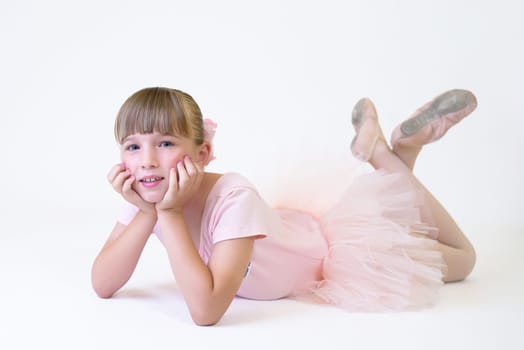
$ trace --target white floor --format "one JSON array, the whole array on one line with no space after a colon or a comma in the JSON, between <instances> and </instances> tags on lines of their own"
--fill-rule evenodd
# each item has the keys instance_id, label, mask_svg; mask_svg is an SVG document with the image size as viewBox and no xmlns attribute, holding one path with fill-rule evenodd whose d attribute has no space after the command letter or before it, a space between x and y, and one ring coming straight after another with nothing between
<instances>
[{"instance_id":1,"label":"white floor","mask_svg":"<svg viewBox=\"0 0 524 350\"><path fill-rule=\"evenodd\" d=\"M220 323L212 327L198 327L191 322L181 297L172 279L162 247L154 238L150 240L138 268L129 284L112 300L99 300L91 290L89 276L91 262L105 237L100 231L100 225L110 225L108 213L88 213L98 220L88 220L83 226L72 229L79 216L72 210L63 210L60 214L67 218L57 228L51 209L47 214L25 224L24 228L9 225L0 240L0 274L2 281L0 304L0 349L132 349L217 348L292 349L296 348L367 349L401 348L406 349L522 349L524 345L521 334L524 321L524 289L521 251L524 241L519 228L496 231L487 228L473 233L471 238L478 251L478 263L474 272L466 282L444 285L440 304L430 309L414 312L383 314L351 314L332 307L306 304L290 300L265 302L236 299Z\"/></svg>"}]
</instances>

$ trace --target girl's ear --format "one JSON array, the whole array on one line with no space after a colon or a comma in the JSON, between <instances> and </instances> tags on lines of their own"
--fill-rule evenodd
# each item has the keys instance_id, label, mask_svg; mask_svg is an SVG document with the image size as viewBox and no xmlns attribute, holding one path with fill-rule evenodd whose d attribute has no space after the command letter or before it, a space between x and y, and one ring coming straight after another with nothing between
<instances>
[{"instance_id":1,"label":"girl's ear","mask_svg":"<svg viewBox=\"0 0 524 350\"><path fill-rule=\"evenodd\" d=\"M203 166L207 166L214 158L212 155L212 147L209 143L205 141L200 147L200 149L198 153L198 161L202 162Z\"/></svg>"}]
</instances>

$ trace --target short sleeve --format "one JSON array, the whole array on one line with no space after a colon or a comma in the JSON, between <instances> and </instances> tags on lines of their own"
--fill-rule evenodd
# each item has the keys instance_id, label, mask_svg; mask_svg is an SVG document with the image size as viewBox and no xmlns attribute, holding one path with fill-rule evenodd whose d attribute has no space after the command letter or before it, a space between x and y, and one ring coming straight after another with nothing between
<instances>
[{"instance_id":1,"label":"short sleeve","mask_svg":"<svg viewBox=\"0 0 524 350\"><path fill-rule=\"evenodd\" d=\"M133 219L136 215L138 211L137 207L131 204L126 202L123 207L119 216L117 220L120 223L127 226ZM156 222L152 233L156 234L160 239L161 235L158 222Z\"/></svg>"},{"instance_id":2,"label":"short sleeve","mask_svg":"<svg viewBox=\"0 0 524 350\"><path fill-rule=\"evenodd\" d=\"M270 232L275 214L254 189L249 187L240 186L231 189L220 196L215 197L215 202L213 206L208 224L208 233L211 237L212 244L229 239L248 237L264 238Z\"/></svg>"},{"instance_id":3,"label":"short sleeve","mask_svg":"<svg viewBox=\"0 0 524 350\"><path fill-rule=\"evenodd\" d=\"M128 203L126 203L123 207L120 214L118 218L118 222L122 224L127 226L132 220L138 212L138 208Z\"/></svg>"}]
</instances>

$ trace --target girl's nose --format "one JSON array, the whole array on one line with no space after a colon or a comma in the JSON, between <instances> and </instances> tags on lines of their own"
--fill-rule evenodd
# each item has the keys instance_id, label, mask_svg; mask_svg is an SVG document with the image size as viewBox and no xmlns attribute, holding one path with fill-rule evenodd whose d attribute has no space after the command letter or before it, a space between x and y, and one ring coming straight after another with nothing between
<instances>
[{"instance_id":1,"label":"girl's nose","mask_svg":"<svg viewBox=\"0 0 524 350\"><path fill-rule=\"evenodd\" d=\"M158 167L158 160L154 151L152 150L146 150L142 153L141 166L143 168L154 168Z\"/></svg>"}]
</instances>

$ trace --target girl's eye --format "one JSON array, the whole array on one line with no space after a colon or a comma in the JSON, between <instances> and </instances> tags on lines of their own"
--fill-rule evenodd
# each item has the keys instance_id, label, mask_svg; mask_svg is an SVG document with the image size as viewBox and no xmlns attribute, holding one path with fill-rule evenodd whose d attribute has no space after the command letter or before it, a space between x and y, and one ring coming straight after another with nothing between
<instances>
[{"instance_id":1,"label":"girl's eye","mask_svg":"<svg viewBox=\"0 0 524 350\"><path fill-rule=\"evenodd\" d=\"M134 144L132 144L128 146L127 145L126 150L131 151L135 151L139 149L139 146Z\"/></svg>"},{"instance_id":2,"label":"girl's eye","mask_svg":"<svg viewBox=\"0 0 524 350\"><path fill-rule=\"evenodd\" d=\"M162 147L169 147L175 145L172 142L168 141L165 141L161 142L159 146Z\"/></svg>"}]
</instances>

